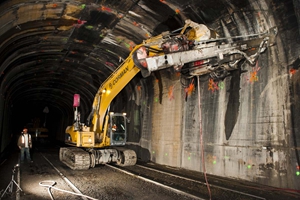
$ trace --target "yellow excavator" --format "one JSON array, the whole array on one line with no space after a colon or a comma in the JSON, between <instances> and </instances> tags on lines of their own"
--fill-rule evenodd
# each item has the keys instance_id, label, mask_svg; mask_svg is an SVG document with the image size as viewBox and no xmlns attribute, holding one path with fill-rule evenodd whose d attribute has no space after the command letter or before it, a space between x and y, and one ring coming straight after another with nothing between
<instances>
[{"instance_id":1,"label":"yellow excavator","mask_svg":"<svg viewBox=\"0 0 300 200\"><path fill-rule=\"evenodd\" d=\"M74 105L75 110L74 119L74 124L66 128L65 143L74 147L64 147L60 148L59 157L62 162L72 169L76 170L78 169L82 170L92 168L99 164L113 163L124 166L135 165L137 160L136 152L130 149L124 148L127 140L127 132L126 128L127 120L125 113L115 113L110 111L110 105L112 101L129 82L141 71L142 77L147 77L154 71L172 67L177 71L189 77L198 76L207 74L214 79L224 79L229 73L229 71L239 69L240 63L246 61L254 66L259 55L265 51L268 46L273 45L277 31L276 27L271 28L264 33L226 38L220 38L217 33L211 30L205 25L196 23L190 20L186 20L184 25L181 29L171 32L164 32L158 36L147 39L141 45L136 45L127 58L101 85L96 94L93 102L91 114L91 125L86 125L80 122L80 113L78 110L80 103L80 94L74 94Z\"/></svg>"}]
</instances>

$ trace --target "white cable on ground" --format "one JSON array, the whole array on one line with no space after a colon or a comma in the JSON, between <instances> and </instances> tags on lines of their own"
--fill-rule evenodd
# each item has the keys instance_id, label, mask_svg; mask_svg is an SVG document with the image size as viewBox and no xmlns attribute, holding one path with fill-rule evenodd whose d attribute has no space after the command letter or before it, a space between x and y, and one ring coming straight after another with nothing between
<instances>
[{"instance_id":1,"label":"white cable on ground","mask_svg":"<svg viewBox=\"0 0 300 200\"><path fill-rule=\"evenodd\" d=\"M97 200L99 200L92 197L90 197L86 195L80 194L73 192L57 188L58 187L54 187L55 184L56 186L56 182L51 180L46 180L39 183L39 185L43 187L47 187L48 191L49 194L52 200L54 200L53 196L51 192L51 189L53 189L63 192L79 196L89 198L87 199ZM46 184L47 183L49 184Z\"/></svg>"},{"instance_id":2,"label":"white cable on ground","mask_svg":"<svg viewBox=\"0 0 300 200\"><path fill-rule=\"evenodd\" d=\"M73 185L69 179L66 179L68 178L64 176L53 164L42 154L41 154L44 158L58 173L63 179L76 193L73 194L75 194L82 197L83 199L87 199L84 197L90 198L88 199L93 199L95 198L89 197L87 196L82 194L80 190Z\"/></svg>"}]
</instances>

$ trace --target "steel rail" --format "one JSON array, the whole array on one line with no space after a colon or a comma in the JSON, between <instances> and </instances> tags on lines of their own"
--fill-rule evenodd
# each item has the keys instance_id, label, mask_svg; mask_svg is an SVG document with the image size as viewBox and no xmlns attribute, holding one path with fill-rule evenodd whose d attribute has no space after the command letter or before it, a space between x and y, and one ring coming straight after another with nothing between
<instances>
[{"instance_id":1,"label":"steel rail","mask_svg":"<svg viewBox=\"0 0 300 200\"><path fill-rule=\"evenodd\" d=\"M171 174L173 173L166 172L148 167L141 165L137 164L134 166L137 166L146 169L154 171L171 176L178 178L180 178L189 181L201 184L206 185L206 183L200 181L185 177L177 175ZM215 188L221 189L224 190L229 191L243 195L259 199L266 200L266 198L261 197L254 195L243 192L238 191L223 187L212 184L208 184L211 186Z\"/></svg>"},{"instance_id":2,"label":"steel rail","mask_svg":"<svg viewBox=\"0 0 300 200\"><path fill-rule=\"evenodd\" d=\"M200 200L204 200L204 199L190 194L185 192L169 186L163 184L144 177L127 171L117 167L112 166L112 165L107 164L105 165L111 168L115 169L124 173L140 179L154 184L167 189L173 191L177 193L191 198Z\"/></svg>"}]
</instances>

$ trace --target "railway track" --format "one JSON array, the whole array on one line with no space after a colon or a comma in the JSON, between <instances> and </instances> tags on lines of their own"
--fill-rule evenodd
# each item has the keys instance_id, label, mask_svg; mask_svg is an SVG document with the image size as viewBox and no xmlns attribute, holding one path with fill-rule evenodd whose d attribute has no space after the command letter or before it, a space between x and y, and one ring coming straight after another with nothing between
<instances>
[{"instance_id":1,"label":"railway track","mask_svg":"<svg viewBox=\"0 0 300 200\"><path fill-rule=\"evenodd\" d=\"M175 174L167 170L157 169L154 164L151 168L148 164L136 164L138 165L127 167L121 167L113 165L108 165L108 166L123 172L161 186L176 192L194 199L210 199L207 187L205 181L200 181L198 177L188 177L183 175ZM243 200L241 199L250 200L265 200L266 198L259 196L236 190L231 189L213 184L210 184L210 188L212 196L212 199L229 199L234 200L232 199Z\"/></svg>"},{"instance_id":2,"label":"railway track","mask_svg":"<svg viewBox=\"0 0 300 200\"><path fill-rule=\"evenodd\" d=\"M105 165L113 169L120 171L129 175L143 180L172 191L181 195L185 196L189 199L210 199L208 192L206 183L204 181L200 181L198 177L188 177L172 173L169 171L155 168L155 165L151 166L148 164L136 164L138 165L127 167L123 167L112 165ZM213 199L229 199L233 200L236 199L240 200L244 199L251 200L256 200L258 199L263 200L267 198L230 189L216 185L210 184L211 193L213 194ZM66 175L62 174L44 155L42 155L47 162L52 166L59 175L63 178L67 185L72 185L74 192L86 197L88 197L81 194L78 188L75 187L69 180Z\"/></svg>"},{"instance_id":3,"label":"railway track","mask_svg":"<svg viewBox=\"0 0 300 200\"><path fill-rule=\"evenodd\" d=\"M139 163L134 166L121 167L114 165L99 165L94 168L87 170L71 170L59 161L57 150L51 150L47 149L44 153L35 154L35 162L23 170L23 180L22 185L27 193L33 193L36 191L30 189L39 185L44 187L39 187L37 195L49 198L48 194L45 187L52 188L51 184L55 184L51 180L56 179L58 188L64 188L68 194L52 190L54 194L54 199L105 199L130 200L141 199L146 200L151 199L182 200L205 199L222 200L226 199L235 200L258 200L270 199L274 200L283 199L299 199L299 194L285 192L283 196L281 191L272 190L275 188L264 186L264 187L252 185L238 181L234 181L225 178L208 176L209 189L210 188L210 195L202 173L185 170L151 163ZM21 200L34 199L32 195L21 196ZM31 180L30 186L24 181ZM36 179L36 183L32 181Z\"/></svg>"}]
</instances>

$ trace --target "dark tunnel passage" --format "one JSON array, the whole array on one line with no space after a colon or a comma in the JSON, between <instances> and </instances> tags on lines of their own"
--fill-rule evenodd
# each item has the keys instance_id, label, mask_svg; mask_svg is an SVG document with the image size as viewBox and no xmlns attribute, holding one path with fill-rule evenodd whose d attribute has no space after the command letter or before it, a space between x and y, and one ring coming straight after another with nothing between
<instances>
[{"instance_id":1,"label":"dark tunnel passage","mask_svg":"<svg viewBox=\"0 0 300 200\"><path fill-rule=\"evenodd\" d=\"M294 0L151 0L112 0L108 1L88 0L69 1L65 0L25 0L2 0L0 4L0 147L2 155L23 128L30 126L38 119L38 126L48 129L50 139L64 142L66 128L74 123L73 94L80 94L80 121L86 124L91 113L94 100L99 88L127 57L134 48L145 40L167 31L176 31L181 30L187 19L206 26L227 43L234 43L241 35L250 39L252 35L266 32L277 26L277 35L273 44L260 54L254 65L250 65L245 58L241 59L238 69L230 72L223 79L213 80L208 74L200 76L201 84L197 86L195 76L189 76L191 71L190 65L184 65L180 73L174 67L156 71L146 78L140 72L117 94L110 105L111 110L127 113L128 123L128 146L135 150L139 159L201 172L203 167L200 145L200 128L203 134L206 167L209 173L217 176L232 177L282 188L290 188L300 190L299 177L299 150L300 140L298 120L300 116L299 107L299 97L300 21L300 0ZM201 113L198 112L198 98L201 98ZM200 127L199 117L203 119ZM218 59L214 58L219 63L222 55ZM199 86L201 93L196 92Z\"/></svg>"}]
</instances>

